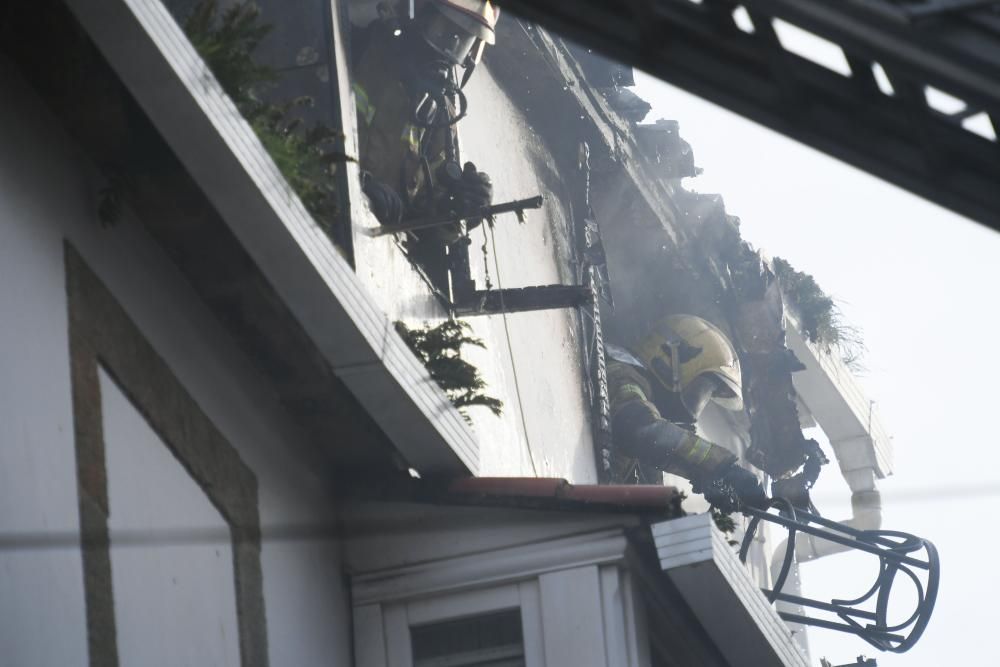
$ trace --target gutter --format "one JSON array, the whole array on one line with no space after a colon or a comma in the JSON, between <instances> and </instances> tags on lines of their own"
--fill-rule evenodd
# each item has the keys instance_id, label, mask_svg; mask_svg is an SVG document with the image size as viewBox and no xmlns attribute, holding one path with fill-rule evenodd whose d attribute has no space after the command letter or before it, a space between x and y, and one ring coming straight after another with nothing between
<instances>
[{"instance_id":1,"label":"gutter","mask_svg":"<svg viewBox=\"0 0 1000 667\"><path fill-rule=\"evenodd\" d=\"M796 644L795 636L758 587L714 523L708 512L652 525L651 529L661 568L678 590L731 667L808 667L809 661L804 651Z\"/></svg>"},{"instance_id":2,"label":"gutter","mask_svg":"<svg viewBox=\"0 0 1000 667\"><path fill-rule=\"evenodd\" d=\"M843 475L852 489L865 487L871 474L880 479L892 474L892 442L874 410L874 404L867 399L854 377L840 360L818 348L801 334L796 316L786 308L785 312L786 345L807 368L792 375L794 387L799 398L824 431L834 450Z\"/></svg>"},{"instance_id":3,"label":"gutter","mask_svg":"<svg viewBox=\"0 0 1000 667\"><path fill-rule=\"evenodd\" d=\"M881 525L881 500L876 481L892 474L892 456L891 441L881 422L853 376L840 360L821 350L801 335L795 315L785 310L786 345L807 368L792 375L796 396L829 439L843 476L852 492L853 518L840 522L859 529L878 529ZM824 541L814 542L811 536L800 534L796 542L796 554L804 561L843 551L838 545ZM783 553L783 542L776 554Z\"/></svg>"},{"instance_id":4,"label":"gutter","mask_svg":"<svg viewBox=\"0 0 1000 667\"><path fill-rule=\"evenodd\" d=\"M423 474L457 475L478 474L479 446L463 419L395 331L391 322L365 291L355 272L304 208L254 134L160 0L67 0L68 6L239 241L333 370L411 465ZM356 182L356 165L348 164L349 181ZM357 187L351 187L348 197L357 196ZM340 27L335 18L333 28L336 34ZM335 43L344 43L337 33Z\"/></svg>"},{"instance_id":5,"label":"gutter","mask_svg":"<svg viewBox=\"0 0 1000 667\"><path fill-rule=\"evenodd\" d=\"M851 499L853 514L852 518L838 522L860 531L879 530L882 524L882 509L881 496L873 482L871 490L854 490ZM788 582L796 582L794 589L786 592L799 596L797 570L798 564L814 560L838 553L850 551L850 547L839 543L821 539L809 534L800 532L796 535L795 546L795 571ZM787 538L775 548L771 561L771 580L775 581L782 565L782 561L787 545Z\"/></svg>"}]
</instances>

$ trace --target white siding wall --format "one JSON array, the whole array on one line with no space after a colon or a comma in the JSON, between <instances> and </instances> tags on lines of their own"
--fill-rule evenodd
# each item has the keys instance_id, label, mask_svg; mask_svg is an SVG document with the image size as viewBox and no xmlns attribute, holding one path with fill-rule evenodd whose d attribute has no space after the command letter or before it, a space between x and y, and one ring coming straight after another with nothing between
<instances>
[{"instance_id":1,"label":"white siding wall","mask_svg":"<svg viewBox=\"0 0 1000 667\"><path fill-rule=\"evenodd\" d=\"M178 664L240 665L232 546L226 521L140 413L106 373L99 372L107 464L110 511L109 524L118 652L121 664L154 667Z\"/></svg>"},{"instance_id":2,"label":"white siding wall","mask_svg":"<svg viewBox=\"0 0 1000 667\"><path fill-rule=\"evenodd\" d=\"M5 94L0 110L0 420L0 650L5 665L77 665L87 663L86 627L81 560L78 547L17 549L27 534L74 536L79 530L70 385L63 241L68 238L104 282L190 394L258 477L261 520L265 533L261 557L271 665L349 664L349 613L340 573L338 545L333 541L269 542L268 527L333 520L333 505L296 447L300 439L265 385L169 261L128 216L111 230L102 229L95 217L97 191L105 185L23 82L0 62L0 84ZM134 464L119 456L119 428L135 416L123 408L103 406L114 413L111 456L112 528L148 518L178 526L191 518L183 500L190 491L166 470L143 498L141 487L123 488ZM122 582L122 595L115 601L119 619L138 614L120 629L129 637L156 636L163 630L140 614L149 601L164 597L166 582L181 567L177 562L157 564L141 563L145 576ZM198 614L175 619L177 636L201 632ZM150 513L117 514L132 503L147 503ZM213 656L232 649L228 640L215 642ZM220 605L215 614L227 627L229 610ZM177 664L183 654L176 654L163 664ZM202 505L198 518L212 518ZM216 588L212 598L221 600L222 588Z\"/></svg>"},{"instance_id":3,"label":"white siding wall","mask_svg":"<svg viewBox=\"0 0 1000 667\"><path fill-rule=\"evenodd\" d=\"M469 349L465 356L480 369L488 385L486 392L504 401L504 415L498 418L483 407L468 410L481 446L480 471L481 476L534 476L563 477L575 483L596 483L595 459L590 430L589 409L583 398L584 389L576 315L567 309L508 314L509 346L503 317L499 315L467 317L476 335L485 341L487 350ZM495 230L499 274L489 245L489 273L493 286L515 287L576 282L567 275L570 256L569 225L563 193L553 193L546 187L540 164L554 170L552 156L484 66L479 67L466 89L470 106L470 115L459 124L462 160L470 160L492 177L495 203L542 194L547 199L543 210L528 211L526 224L519 225L513 215L503 215ZM416 324L440 321L445 312L391 237L370 238L358 233L354 238L358 273L380 306L393 318ZM483 229L473 230L470 257L472 272L480 289L485 289L485 271L481 247L485 241ZM377 225L369 216L362 224Z\"/></svg>"},{"instance_id":4,"label":"white siding wall","mask_svg":"<svg viewBox=\"0 0 1000 667\"><path fill-rule=\"evenodd\" d=\"M0 530L5 537L0 554L0 647L5 661L20 665L83 665L86 654L86 631L81 560L77 549L19 549L19 537L46 531L59 534L78 530L78 518L65 299L61 244L52 227L63 217L60 200L46 184L45 172L51 168L43 151L26 139L39 134L37 125L25 131L24 122L37 111L14 113L25 100L8 87L7 77L3 77L4 104L0 106L0 344ZM50 208L51 226L40 220L40 206ZM48 136L49 147L57 141Z\"/></svg>"},{"instance_id":5,"label":"white siding wall","mask_svg":"<svg viewBox=\"0 0 1000 667\"><path fill-rule=\"evenodd\" d=\"M596 483L596 470L588 407L583 399L584 383L576 312L562 309L510 314L507 319L511 344L508 349L504 321L500 316L473 318L475 332L489 342L493 358L502 361L486 371L492 386L503 387L506 418L490 428L491 414L475 422L482 441L482 466L496 473L564 477L576 483ZM576 282L569 270L572 248L569 238L570 224L566 191L550 191L551 179L544 173L558 174L554 161L542 140L485 67L479 67L466 88L470 106L469 117L460 124L462 156L490 175L494 185L494 201L499 202L542 194L546 198L543 209L527 211L525 225L518 224L513 215L503 216L495 227L496 258L489 244L489 272L494 286L513 287ZM482 229L472 232L471 261L473 273L480 285L485 283L483 256L480 249L486 238ZM516 372L527 435L518 414ZM478 351L470 357L479 363L488 357ZM529 445L536 466L533 470L527 450Z\"/></svg>"}]
</instances>

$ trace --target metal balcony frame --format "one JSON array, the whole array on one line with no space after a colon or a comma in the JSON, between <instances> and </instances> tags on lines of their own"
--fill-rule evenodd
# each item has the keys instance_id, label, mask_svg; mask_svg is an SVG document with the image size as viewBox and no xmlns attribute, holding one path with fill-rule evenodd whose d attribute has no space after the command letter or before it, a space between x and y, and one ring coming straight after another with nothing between
<instances>
[{"instance_id":1,"label":"metal balcony frame","mask_svg":"<svg viewBox=\"0 0 1000 667\"><path fill-rule=\"evenodd\" d=\"M762 590L770 602L781 601L835 614L842 622L779 611L779 616L785 621L829 629L857 635L879 650L900 653L907 651L915 644L925 629L935 605L939 584L940 566L937 550L931 542L904 532L884 530L859 530L794 507L784 498L773 498L767 509L780 508L780 514L773 514L766 510L746 508L742 511L752 517L741 544L740 559L744 563L761 521L767 521L788 530L787 547L780 572L771 589ZM850 599L834 599L829 602L783 593L782 589L793 564L796 535L799 531L875 555L879 560L879 574L871 587L861 596ZM917 592L918 601L912 614L902 623L890 623L888 617L890 595L898 574L903 574L912 582ZM913 569L926 571L926 587ZM874 600L875 610L860 608L862 604ZM921 551L927 556L923 560L917 556ZM869 622L863 626L857 619Z\"/></svg>"}]
</instances>

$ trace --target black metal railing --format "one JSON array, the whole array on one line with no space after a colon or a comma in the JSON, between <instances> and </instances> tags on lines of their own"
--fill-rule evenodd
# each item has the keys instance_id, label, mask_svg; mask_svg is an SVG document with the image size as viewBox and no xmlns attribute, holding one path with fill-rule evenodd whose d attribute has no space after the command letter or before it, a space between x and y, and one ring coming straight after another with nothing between
<instances>
[{"instance_id":1,"label":"black metal railing","mask_svg":"<svg viewBox=\"0 0 1000 667\"><path fill-rule=\"evenodd\" d=\"M931 542L905 532L886 530L860 530L796 508L784 498L773 498L766 510L747 508L743 511L751 517L740 550L740 558L744 563L761 521L767 521L788 530L787 547L780 570L772 589L762 589L770 602L784 602L832 614L834 619L779 611L779 615L786 621L854 634L880 650L900 653L909 650L921 636L929 621L937 597L940 565L937 550ZM795 558L796 535L800 532L876 556L879 562L879 572L873 584L862 596L848 599L833 599L827 602L782 592ZM889 622L890 596L900 574L912 583L918 599L911 614L902 622ZM776 515L769 510L776 508L781 512Z\"/></svg>"}]
</instances>

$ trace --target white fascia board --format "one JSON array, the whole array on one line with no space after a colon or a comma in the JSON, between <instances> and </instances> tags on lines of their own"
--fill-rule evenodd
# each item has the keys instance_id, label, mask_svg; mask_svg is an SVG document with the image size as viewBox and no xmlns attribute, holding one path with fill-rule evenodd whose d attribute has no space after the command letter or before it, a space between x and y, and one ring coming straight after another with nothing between
<instances>
[{"instance_id":1,"label":"white fascia board","mask_svg":"<svg viewBox=\"0 0 1000 667\"><path fill-rule=\"evenodd\" d=\"M661 568L676 587L717 647L732 667L808 667L809 661L799 650L793 640L791 631L755 584L722 533L716 528L709 513L703 513L652 525L651 529Z\"/></svg>"},{"instance_id":2,"label":"white fascia board","mask_svg":"<svg viewBox=\"0 0 1000 667\"><path fill-rule=\"evenodd\" d=\"M797 394L831 442L841 468L845 473L866 468L874 470L877 478L883 478L892 473L892 443L872 405L848 368L836 357L823 351L804 337L794 316L786 311L786 342L788 347L807 368L792 374L793 383Z\"/></svg>"},{"instance_id":3,"label":"white fascia board","mask_svg":"<svg viewBox=\"0 0 1000 667\"><path fill-rule=\"evenodd\" d=\"M619 527L584 534L493 549L488 551L443 558L376 572L354 574L351 584L352 602L356 606L425 597L528 580L546 573L593 565L605 565L625 562L628 543L624 529Z\"/></svg>"},{"instance_id":4,"label":"white fascia board","mask_svg":"<svg viewBox=\"0 0 1000 667\"><path fill-rule=\"evenodd\" d=\"M68 0L68 5L157 128L336 373L413 467L424 473L465 474L478 472L478 445L466 423L394 331L392 323L367 294L357 276L292 191L250 127L159 0Z\"/></svg>"}]
</instances>

